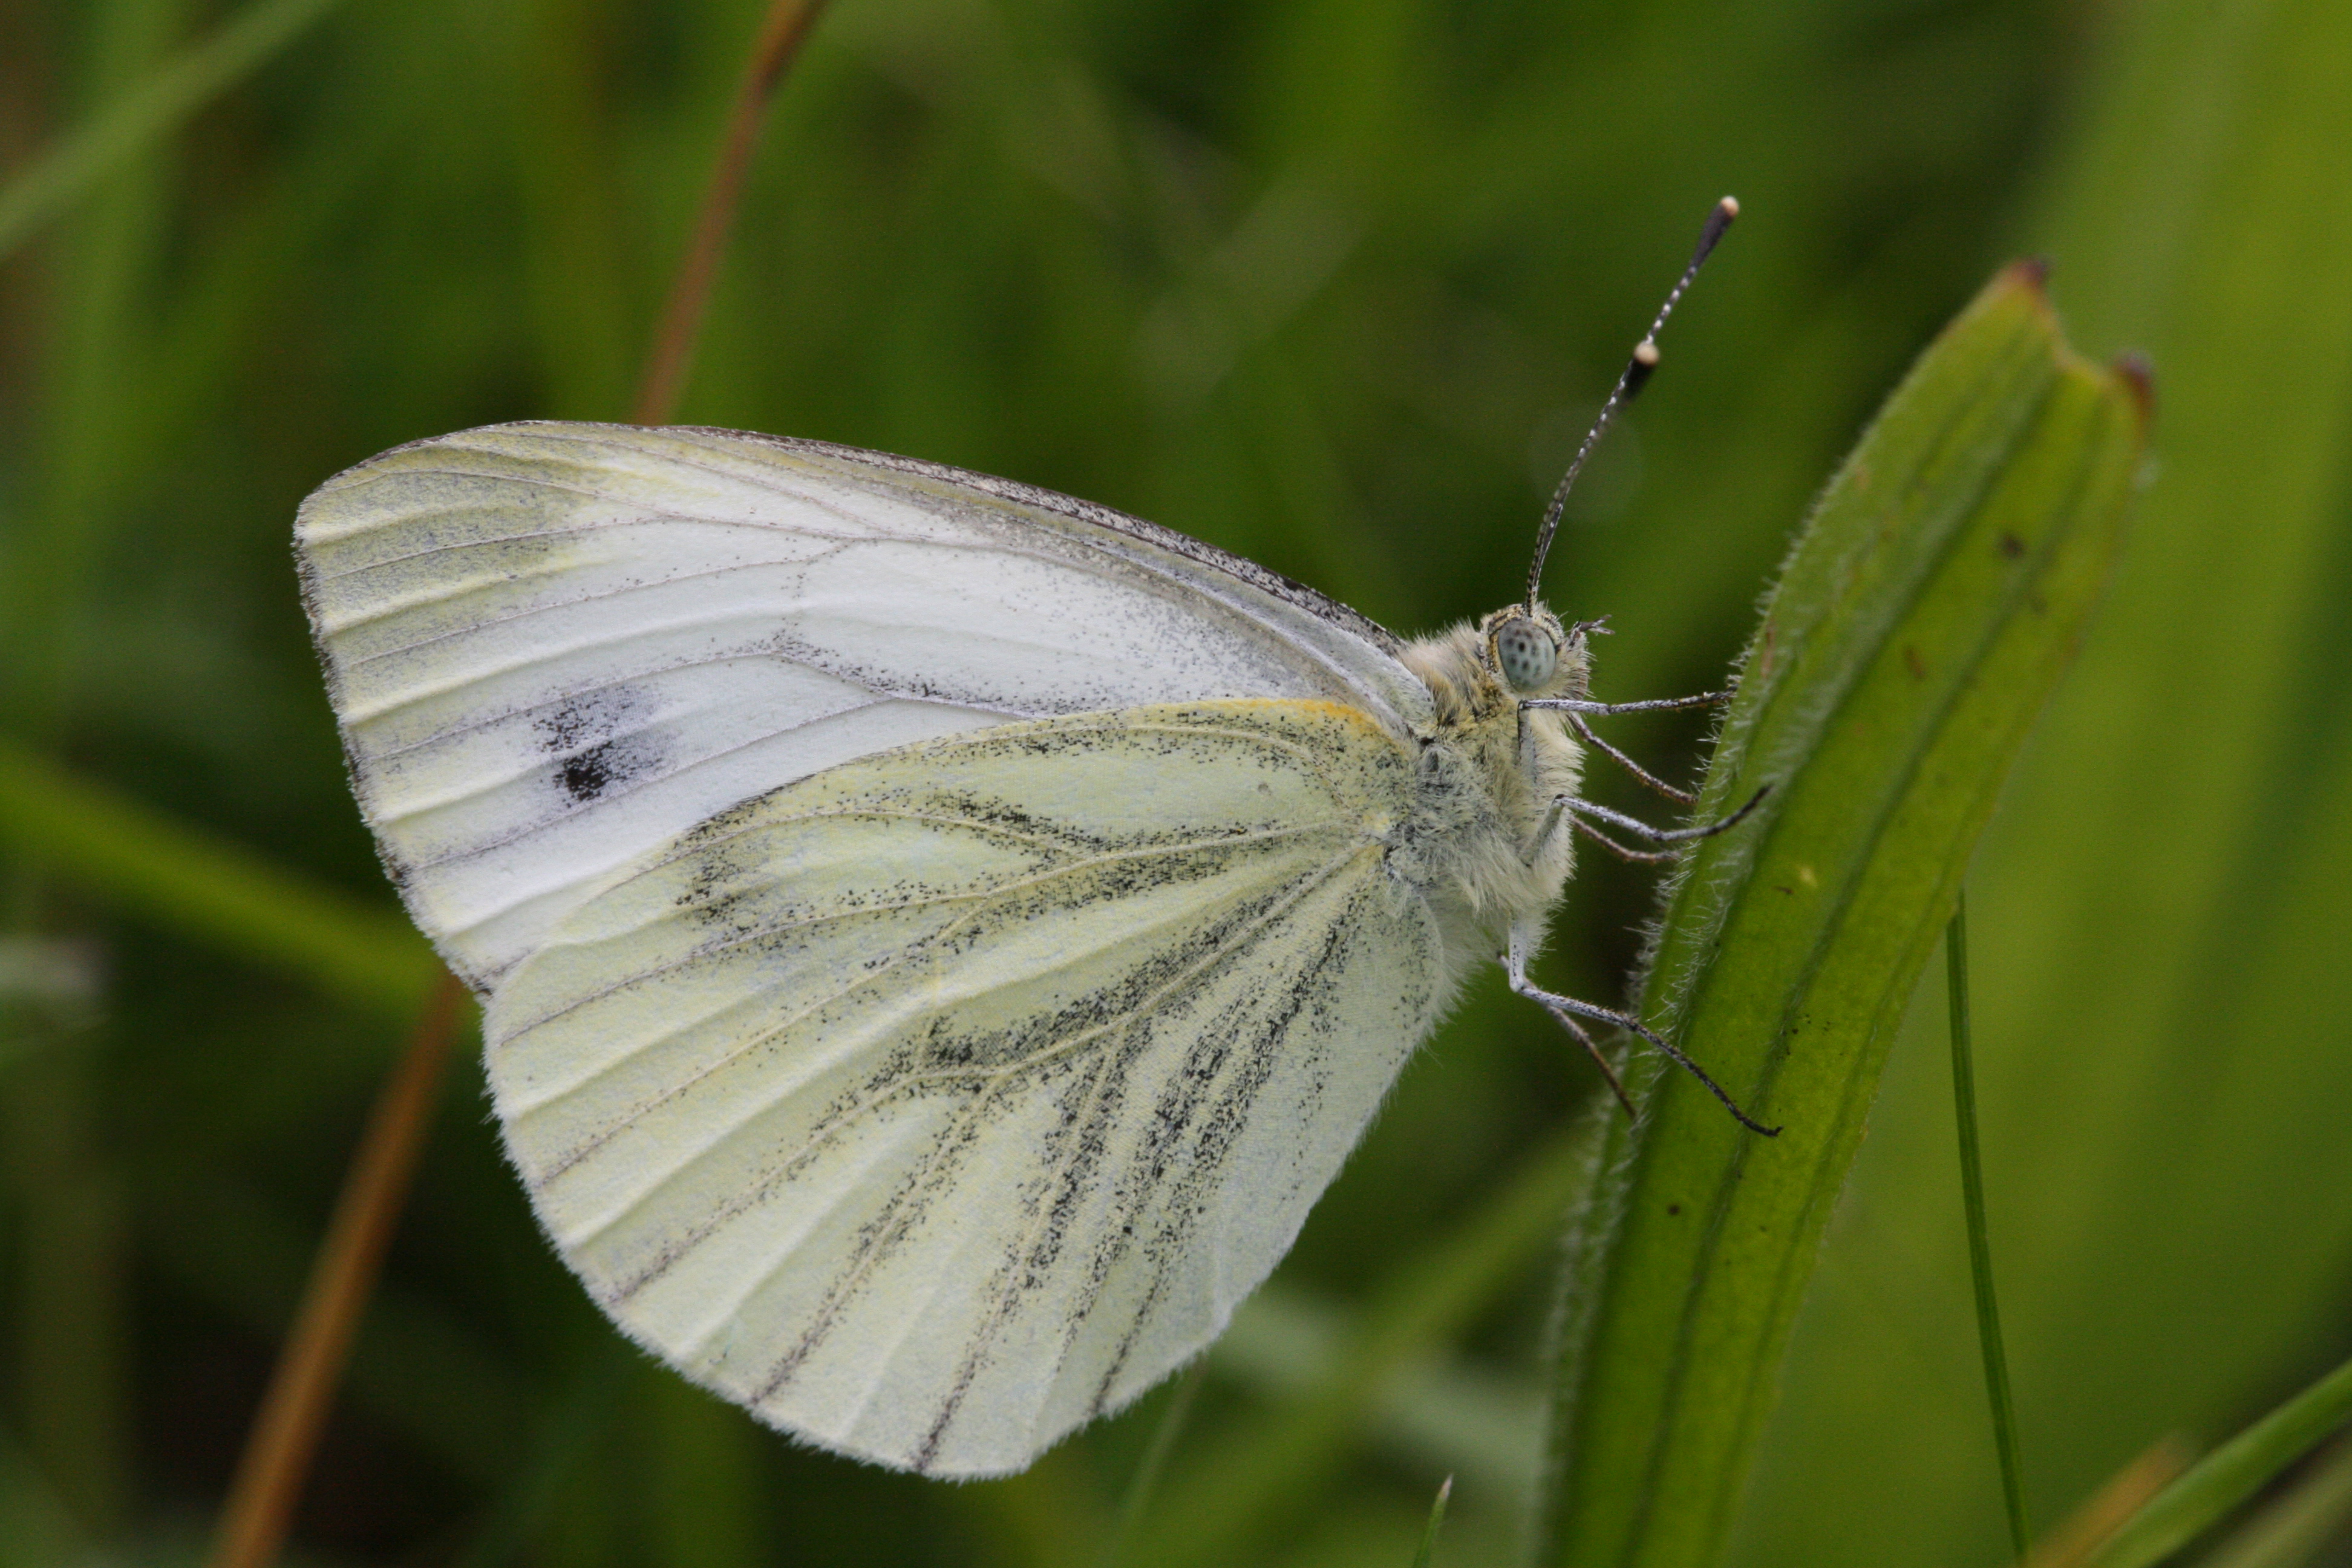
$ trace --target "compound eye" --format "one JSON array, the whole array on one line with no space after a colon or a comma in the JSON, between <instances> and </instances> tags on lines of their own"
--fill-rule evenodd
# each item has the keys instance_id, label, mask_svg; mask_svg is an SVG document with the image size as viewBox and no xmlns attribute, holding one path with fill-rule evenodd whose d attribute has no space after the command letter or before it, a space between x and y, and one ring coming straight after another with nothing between
<instances>
[{"instance_id":1,"label":"compound eye","mask_svg":"<svg viewBox=\"0 0 2352 1568\"><path fill-rule=\"evenodd\" d=\"M1495 632L1495 647L1498 666L1507 684L1517 691L1538 689L1551 679L1558 666L1559 647L1549 634L1529 618L1518 617L1507 622Z\"/></svg>"}]
</instances>

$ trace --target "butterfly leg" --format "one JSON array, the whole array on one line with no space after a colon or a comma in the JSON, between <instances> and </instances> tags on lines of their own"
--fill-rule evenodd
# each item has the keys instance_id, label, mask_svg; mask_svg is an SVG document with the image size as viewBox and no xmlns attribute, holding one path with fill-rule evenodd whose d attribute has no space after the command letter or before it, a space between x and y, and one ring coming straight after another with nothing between
<instances>
[{"instance_id":1,"label":"butterfly leg","mask_svg":"<svg viewBox=\"0 0 2352 1568\"><path fill-rule=\"evenodd\" d=\"M1535 946L1536 928L1531 923L1513 926L1505 965L1512 991L1540 1005L1577 1038L1601 1066L1619 1100L1632 1116L1634 1110L1619 1077L1582 1026L1583 1020L1607 1024L1633 1033L1694 1077L1717 1099L1741 1125L1763 1136L1778 1136L1780 1127L1762 1125L1745 1112L1695 1061L1629 1014L1542 990L1527 975L1527 965Z\"/></svg>"},{"instance_id":2,"label":"butterfly leg","mask_svg":"<svg viewBox=\"0 0 2352 1568\"><path fill-rule=\"evenodd\" d=\"M1713 822L1685 828L1660 829L1624 814L1574 796L1562 796L1554 802L1554 813L1563 810L1575 814L1580 821L1588 818L1610 825L1652 844L1673 845L1715 837L1739 824L1759 806L1772 787L1769 783L1759 787L1741 806Z\"/></svg>"},{"instance_id":3,"label":"butterfly leg","mask_svg":"<svg viewBox=\"0 0 2352 1568\"><path fill-rule=\"evenodd\" d=\"M1582 713L1570 709L1567 715L1569 724L1583 742L1609 757L1638 782L1658 794L1685 805L1696 804L1696 794L1673 785L1647 771L1622 751L1607 742L1593 731Z\"/></svg>"},{"instance_id":4,"label":"butterfly leg","mask_svg":"<svg viewBox=\"0 0 2352 1568\"><path fill-rule=\"evenodd\" d=\"M1610 704L1585 698L1540 699L1524 701L1521 707L1560 710L1566 712L1570 725L1582 741L1610 758L1639 782L1658 794L1685 805L1696 804L1696 795L1666 783L1634 762L1629 755L1600 736L1589 724L1587 715L1604 716L1630 712L1685 710L1718 704L1729 700L1729 692L1706 692L1688 697ZM1579 630L1597 623L1579 623Z\"/></svg>"},{"instance_id":5,"label":"butterfly leg","mask_svg":"<svg viewBox=\"0 0 2352 1568\"><path fill-rule=\"evenodd\" d=\"M1636 849L1616 841L1586 820L1589 816L1610 824L1654 844L1673 845L1716 836L1739 824L1760 804L1771 786L1763 784L1740 808L1712 823L1681 829L1660 829L1618 812L1576 797L1564 796L1555 799L1535 835L1525 859L1532 867L1566 815L1575 829L1628 862L1660 864L1674 861L1678 852L1670 848L1649 851Z\"/></svg>"},{"instance_id":6,"label":"butterfly leg","mask_svg":"<svg viewBox=\"0 0 2352 1568\"><path fill-rule=\"evenodd\" d=\"M1678 698L1657 699L1612 703L1587 698L1529 699L1522 701L1521 707L1566 710L1587 715L1610 716L1635 712L1686 710L1721 704L1729 700L1733 693L1726 691L1698 693Z\"/></svg>"},{"instance_id":7,"label":"butterfly leg","mask_svg":"<svg viewBox=\"0 0 2352 1568\"><path fill-rule=\"evenodd\" d=\"M1635 849L1611 837L1580 817L1570 817L1570 822L1575 830L1582 836L1597 843L1621 859L1631 863L1650 864L1668 864L1678 858L1679 851L1670 849L1652 851Z\"/></svg>"}]
</instances>

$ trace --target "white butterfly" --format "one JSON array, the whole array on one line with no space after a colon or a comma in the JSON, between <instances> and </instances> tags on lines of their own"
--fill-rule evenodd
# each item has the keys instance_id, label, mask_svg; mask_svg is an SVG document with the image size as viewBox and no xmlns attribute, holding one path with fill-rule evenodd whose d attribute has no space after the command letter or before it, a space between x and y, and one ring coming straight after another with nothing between
<instances>
[{"instance_id":1,"label":"white butterfly","mask_svg":"<svg viewBox=\"0 0 2352 1568\"><path fill-rule=\"evenodd\" d=\"M1130 1400L1204 1347L1278 1258L1469 968L1502 953L1513 984L1568 1023L1617 1014L1537 990L1524 971L1571 866L1570 812L1675 839L1576 800L1591 628L1564 626L1534 598L1410 644L1301 585L1165 529L1025 485L836 446L715 430L527 422L399 447L329 480L303 504L297 529L303 583L362 808L415 919L484 1003L489 1079L510 1154L557 1248L619 1326L682 1373L805 1440L879 1463L946 1477L1013 1472L1075 1426Z\"/></svg>"}]
</instances>

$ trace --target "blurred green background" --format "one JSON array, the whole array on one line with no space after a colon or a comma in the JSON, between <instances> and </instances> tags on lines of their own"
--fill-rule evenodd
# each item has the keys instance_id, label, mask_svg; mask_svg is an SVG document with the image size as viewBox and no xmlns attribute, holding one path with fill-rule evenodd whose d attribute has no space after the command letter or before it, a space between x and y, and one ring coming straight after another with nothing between
<instances>
[{"instance_id":1,"label":"blurred green background","mask_svg":"<svg viewBox=\"0 0 2352 1568\"><path fill-rule=\"evenodd\" d=\"M1615 617L1599 682L1611 698L1681 693L1718 680L1806 501L1919 344L2005 258L2049 253L2055 301L2087 353L2147 350L2159 378L2156 472L2117 584L1990 832L1970 884L1990 1207L2034 1510L2051 1521L2166 1436L2210 1443L2352 1349L2352 9L2338 1L1833 0L1811 5L1393 0L838 0L772 112L681 419L823 437L1011 475L1138 512L1252 556L1413 631L1511 595L1543 497L1718 195L1747 213L1666 338L1667 368L1589 471L1549 574L1556 608ZM0 1563L185 1561L199 1552L368 1102L415 1017L421 965L349 798L287 555L293 507L322 478L391 444L497 418L622 416L762 6L758 0L10 0L0 4ZM1166 1394L1004 1482L942 1487L800 1451L647 1365L607 1330L536 1236L469 1067L457 1072L298 1523L294 1555L317 1563L1094 1563ZM1558 1133L1596 1085L1556 1029L1488 975L1413 1067L1280 1273L1213 1357L1134 1560L1403 1564L1438 1479L1460 1475L1440 1563L1512 1562L1531 1458ZM1804 1317L1740 1534L1743 1564L1994 1563L2004 1549L1968 1290L1938 1005L1916 1006ZM157 73L254 16L285 22L216 92L40 213L22 204L42 154L110 110L158 105ZM1561 911L1551 979L1617 1001L1652 898L1643 877L1591 865ZM1660 721L1621 739L1673 773L1695 771L1699 727ZM1654 810L1604 772L1601 799Z\"/></svg>"}]
</instances>

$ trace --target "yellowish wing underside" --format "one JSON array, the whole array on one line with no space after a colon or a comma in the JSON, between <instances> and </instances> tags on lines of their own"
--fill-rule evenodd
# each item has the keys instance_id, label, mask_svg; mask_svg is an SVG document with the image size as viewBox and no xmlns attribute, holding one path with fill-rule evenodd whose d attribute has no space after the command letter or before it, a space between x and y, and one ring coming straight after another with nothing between
<instances>
[{"instance_id":1,"label":"yellowish wing underside","mask_svg":"<svg viewBox=\"0 0 2352 1568\"><path fill-rule=\"evenodd\" d=\"M1420 900L1389 875L1384 856L1411 804L1412 755L1361 711L1314 701L1241 700L1134 709L1003 726L895 750L820 773L722 814L576 911L499 987L488 1014L490 1073L511 1153L562 1252L623 1327L693 1378L823 1446L931 1474L978 1475L1014 1470L1068 1429L1133 1397L1205 1345L1287 1247L1442 1001L1437 935Z\"/></svg>"}]
</instances>

